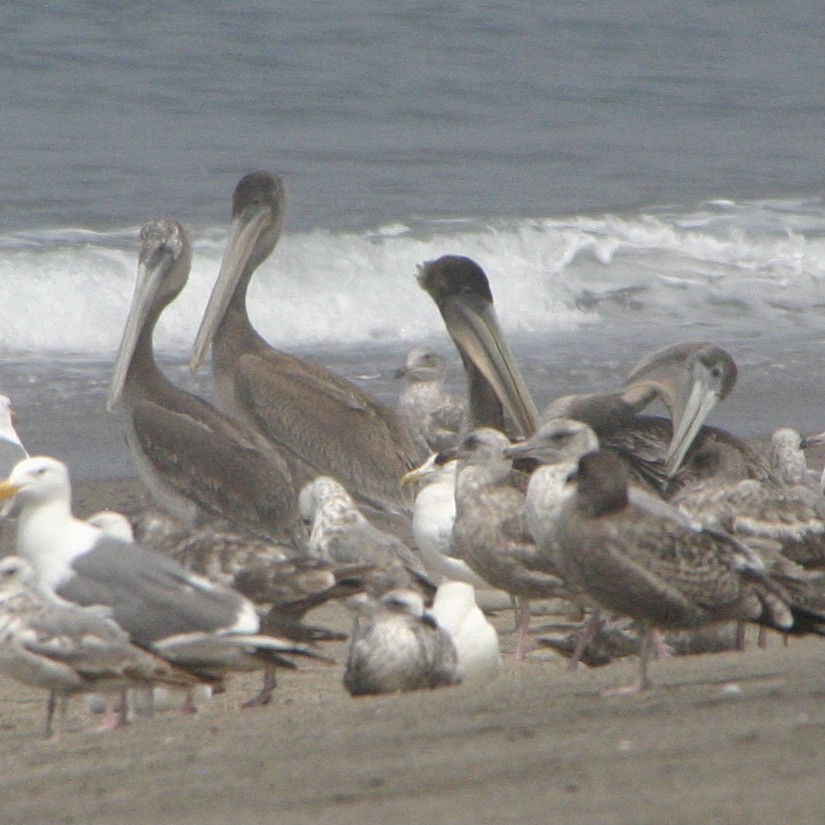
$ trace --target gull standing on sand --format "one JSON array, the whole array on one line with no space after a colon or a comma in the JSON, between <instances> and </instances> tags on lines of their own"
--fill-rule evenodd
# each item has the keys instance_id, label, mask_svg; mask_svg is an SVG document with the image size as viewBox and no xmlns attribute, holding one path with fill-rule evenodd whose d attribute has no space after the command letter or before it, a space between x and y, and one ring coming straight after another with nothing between
<instances>
[{"instance_id":1,"label":"gull standing on sand","mask_svg":"<svg viewBox=\"0 0 825 825\"><path fill-rule=\"evenodd\" d=\"M424 610L424 603L420 593L408 590L395 590L387 593L372 608L368 617L358 616L354 622L348 659L343 681L350 694L354 696L390 693L435 688L460 683L462 676L455 644L447 631L440 627L434 618Z\"/></svg>"},{"instance_id":2,"label":"gull standing on sand","mask_svg":"<svg viewBox=\"0 0 825 825\"><path fill-rule=\"evenodd\" d=\"M631 692L649 687L648 665L652 629L689 629L728 620L753 622L789 633L814 633L825 636L825 615L797 604L787 593L767 576L763 561L746 546L724 535L688 525L680 512L669 518L661 506L654 511L632 501L628 495L629 466L612 452L602 450L586 454L579 461L576 493L564 504L558 523L558 542L572 586L580 587L605 608L634 619L643 631L639 682L619 692Z\"/></svg>"},{"instance_id":3,"label":"gull standing on sand","mask_svg":"<svg viewBox=\"0 0 825 825\"><path fill-rule=\"evenodd\" d=\"M164 685L183 690L192 688L200 682L198 678L148 651L131 643L127 634L99 608L80 607L52 596L37 587L34 569L27 559L16 556L8 556L0 561L0 671L28 685L48 690L46 737L52 736L55 707L59 700L59 730L63 725L68 697L73 694L97 691L122 691L127 688ZM108 719L103 727L116 727L125 722L125 704L120 720Z\"/></svg>"},{"instance_id":4,"label":"gull standing on sand","mask_svg":"<svg viewBox=\"0 0 825 825\"><path fill-rule=\"evenodd\" d=\"M553 562L538 549L526 523L524 494L510 483L512 460L504 454L511 444L505 435L491 428L478 428L465 437L459 450L460 462L456 487L456 519L453 534L455 551L472 569L492 586L506 591L516 598L519 604L519 615L516 660L521 661L525 657L526 636L530 618L529 599L565 597L565 586Z\"/></svg>"},{"instance_id":5,"label":"gull standing on sand","mask_svg":"<svg viewBox=\"0 0 825 825\"><path fill-rule=\"evenodd\" d=\"M302 619L307 612L331 599L344 598L364 590L363 576L371 569L366 565L330 563L293 548L234 532L208 527L191 530L164 513L145 510L132 519L138 543L173 559L192 572L202 575L215 583L229 587L253 601L262 613L262 628L295 641L333 641L347 638L346 634L305 624Z\"/></svg>"},{"instance_id":6,"label":"gull standing on sand","mask_svg":"<svg viewBox=\"0 0 825 825\"><path fill-rule=\"evenodd\" d=\"M804 438L797 430L787 427L782 427L775 430L772 434L768 450L768 463L777 480L787 485L796 485L810 489L814 494L813 500L825 507L825 501L822 496L821 474L808 468L805 451L825 444L825 432Z\"/></svg>"},{"instance_id":7,"label":"gull standing on sand","mask_svg":"<svg viewBox=\"0 0 825 825\"><path fill-rule=\"evenodd\" d=\"M591 618L582 626L572 654L568 661L568 670L575 670L588 644L601 625L600 607L570 586L570 579L564 568L564 558L559 549L556 533L558 519L564 504L574 491L569 479L577 467L580 456L598 449L599 443L594 431L583 422L560 418L546 420L533 435L505 450L505 456L515 460L529 459L540 464L531 473L525 497L525 516L529 530L540 552L545 555L566 584L568 596L582 607L589 606L594 608Z\"/></svg>"},{"instance_id":8,"label":"gull standing on sand","mask_svg":"<svg viewBox=\"0 0 825 825\"><path fill-rule=\"evenodd\" d=\"M465 681L486 680L495 674L502 665L497 632L476 603L475 591L472 585L462 581L445 581L438 587L430 613L442 628L449 632L456 647L459 665L462 669Z\"/></svg>"},{"instance_id":9,"label":"gull standing on sand","mask_svg":"<svg viewBox=\"0 0 825 825\"><path fill-rule=\"evenodd\" d=\"M32 563L41 587L81 606L100 605L110 608L112 617L137 645L146 646L180 666L212 680L220 679L227 671L259 669L277 665L295 667L285 653L322 658L307 648L261 632L261 621L253 603L240 594L195 575L172 560L133 543L110 536L72 515L70 478L65 464L50 457L36 457L23 460L0 485L0 500L14 496L18 515L16 552Z\"/></svg>"}]
</instances>

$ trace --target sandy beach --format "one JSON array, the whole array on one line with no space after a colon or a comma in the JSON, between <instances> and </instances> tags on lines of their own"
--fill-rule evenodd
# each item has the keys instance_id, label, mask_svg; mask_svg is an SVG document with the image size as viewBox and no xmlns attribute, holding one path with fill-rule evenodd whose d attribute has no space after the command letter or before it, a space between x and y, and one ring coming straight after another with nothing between
<instances>
[{"instance_id":1,"label":"sandy beach","mask_svg":"<svg viewBox=\"0 0 825 825\"><path fill-rule=\"evenodd\" d=\"M506 665L492 682L417 694L351 699L341 685L345 643L326 646L336 665L311 662L281 676L273 705L258 709L239 709L258 687L256 676L234 678L227 692L204 703L193 717L170 711L139 719L124 730L101 734L79 698L72 701L65 731L59 742L42 740L45 695L0 677L0 801L3 823L361 823L365 822L428 823L687 823L822 822L825 817L825 675L822 639L795 639L787 646L773 633L765 650L750 644L746 652L677 657L653 663L654 690L640 696L601 698L598 689L628 683L636 676L636 658L570 675L553 652L536 647L522 666L513 664L512 616L497 616ZM129 510L147 500L137 480L78 484L74 510L84 516L101 507ZM313 621L348 630L350 618L341 606L329 605L312 614Z\"/></svg>"}]
</instances>

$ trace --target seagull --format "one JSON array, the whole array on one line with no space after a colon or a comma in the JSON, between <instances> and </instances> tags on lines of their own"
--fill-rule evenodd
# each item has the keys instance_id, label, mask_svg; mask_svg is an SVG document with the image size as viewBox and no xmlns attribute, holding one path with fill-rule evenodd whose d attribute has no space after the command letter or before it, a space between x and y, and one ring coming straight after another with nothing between
<instances>
[{"instance_id":1,"label":"seagull","mask_svg":"<svg viewBox=\"0 0 825 825\"><path fill-rule=\"evenodd\" d=\"M84 606L100 604L109 608L113 619L127 632L134 643L149 648L183 668L217 681L228 671L270 668L275 665L295 667L286 654L323 658L311 649L262 632L261 621L253 603L232 589L213 584L162 555L136 544L109 535L72 515L70 478L66 465L52 457L38 456L21 461L0 485L0 501L14 496L18 515L16 551L34 566L40 586L68 601Z\"/></svg>"},{"instance_id":2,"label":"seagull","mask_svg":"<svg viewBox=\"0 0 825 825\"><path fill-rule=\"evenodd\" d=\"M465 681L486 680L496 673L502 664L497 632L476 603L475 591L472 585L462 581L445 581L438 587L430 613L442 628L449 632L456 647L459 664L463 671Z\"/></svg>"},{"instance_id":3,"label":"seagull","mask_svg":"<svg viewBox=\"0 0 825 825\"><path fill-rule=\"evenodd\" d=\"M303 518L311 527L309 552L319 558L336 563L370 565L376 569L367 578L367 592L374 596L379 596L392 589L422 586L426 589L435 589L424 564L400 539L375 527L360 511L352 497L340 482L330 477L320 476L300 490L299 507Z\"/></svg>"},{"instance_id":4,"label":"seagull","mask_svg":"<svg viewBox=\"0 0 825 825\"><path fill-rule=\"evenodd\" d=\"M129 520L124 514L111 510L101 510L86 518L86 522L107 534L128 542L134 542L134 532L131 524Z\"/></svg>"},{"instance_id":5,"label":"seagull","mask_svg":"<svg viewBox=\"0 0 825 825\"><path fill-rule=\"evenodd\" d=\"M741 478L741 454L727 443L706 440L695 453L693 480L682 485L670 502L703 526L723 529L750 543L777 543L785 557L807 569L825 570L825 500L816 490L803 483L785 484L777 481Z\"/></svg>"},{"instance_id":6,"label":"seagull","mask_svg":"<svg viewBox=\"0 0 825 825\"><path fill-rule=\"evenodd\" d=\"M525 522L525 494L509 483L513 461L504 454L511 444L505 435L491 428L478 428L465 437L459 450L460 463L456 486L456 518L453 534L455 553L465 561L471 569L491 585L515 596L520 605L516 659L521 662L525 655L526 634L530 618L529 599L565 597L564 584L553 562L538 550Z\"/></svg>"},{"instance_id":7,"label":"seagull","mask_svg":"<svg viewBox=\"0 0 825 825\"><path fill-rule=\"evenodd\" d=\"M586 648L601 625L601 610L581 592L576 592L570 585L570 577L564 569L565 559L559 548L556 533L558 519L564 504L574 491L569 479L576 469L580 457L599 448L598 438L586 423L561 418L545 420L533 435L505 450L506 457L522 462L526 459L538 463L530 475L526 493L524 511L528 528L538 548L565 582L568 596L582 607L593 607L591 618L583 626L573 653L568 660L568 670L575 670Z\"/></svg>"},{"instance_id":8,"label":"seagull","mask_svg":"<svg viewBox=\"0 0 825 825\"><path fill-rule=\"evenodd\" d=\"M197 677L130 641L128 635L99 608L81 607L62 600L38 588L34 569L28 560L17 556L8 556L0 560L0 671L28 685L49 690L45 731L48 739L54 734L53 720L58 699L60 716L57 733L62 730L68 697L73 694L97 691L117 691L138 686L166 685L179 689L189 689L200 682ZM120 726L115 721L107 726Z\"/></svg>"},{"instance_id":9,"label":"seagull","mask_svg":"<svg viewBox=\"0 0 825 825\"><path fill-rule=\"evenodd\" d=\"M445 391L444 386L447 368L446 358L425 347L415 347L409 351L404 367L398 369L395 374L396 379L404 379L397 406L399 415L419 448L425 453L438 452L455 446L464 421L465 405L460 399Z\"/></svg>"},{"instance_id":10,"label":"seagull","mask_svg":"<svg viewBox=\"0 0 825 825\"><path fill-rule=\"evenodd\" d=\"M373 608L369 617L358 616L354 623L348 659L343 680L346 688L352 696L389 693L434 688L456 684L463 680L455 644L449 633L441 627L431 615L425 612L423 600L418 592L407 590L393 590L385 594Z\"/></svg>"},{"instance_id":11,"label":"seagull","mask_svg":"<svg viewBox=\"0 0 825 825\"><path fill-rule=\"evenodd\" d=\"M18 462L29 456L19 437L14 425L15 416L9 397L0 394L0 477L5 478ZM6 503L0 510L0 517L6 517L10 511L10 504Z\"/></svg>"},{"instance_id":12,"label":"seagull","mask_svg":"<svg viewBox=\"0 0 825 825\"><path fill-rule=\"evenodd\" d=\"M452 537L456 511L455 488L458 461L454 450L431 454L425 462L402 477L401 484L420 483L413 510L412 528L418 552L429 573L438 581L443 579L465 581L476 588L489 589L490 585L467 565L465 561L454 555Z\"/></svg>"},{"instance_id":13,"label":"seagull","mask_svg":"<svg viewBox=\"0 0 825 825\"><path fill-rule=\"evenodd\" d=\"M815 494L813 501L822 502L822 488L820 480L820 474L808 468L805 450L818 447L825 443L825 432L812 436L804 437L795 429L788 427L780 427L772 433L768 451L768 465L778 481L788 485L799 485L810 489Z\"/></svg>"},{"instance_id":14,"label":"seagull","mask_svg":"<svg viewBox=\"0 0 825 825\"><path fill-rule=\"evenodd\" d=\"M721 533L691 526L678 511L670 518L660 502L655 512L633 501L628 496L629 466L613 452L601 450L584 455L578 462L576 493L564 505L558 523L558 542L565 559L564 568L575 586L580 587L605 608L634 619L643 631L639 682L615 692L631 692L650 687L648 664L652 629L689 629L728 620L748 621L791 633L814 633L825 636L825 615L799 605L767 575L764 562L745 545Z\"/></svg>"},{"instance_id":15,"label":"seagull","mask_svg":"<svg viewBox=\"0 0 825 825\"><path fill-rule=\"evenodd\" d=\"M205 577L215 583L232 588L254 602L263 615L263 628L294 641L330 641L346 639L346 634L305 624L301 621L307 612L329 600L347 597L364 590L363 576L372 570L368 565L330 563L290 547L209 526L191 530L164 513L150 510L141 512L131 520L138 543L175 560L189 570Z\"/></svg>"},{"instance_id":16,"label":"seagull","mask_svg":"<svg viewBox=\"0 0 825 825\"><path fill-rule=\"evenodd\" d=\"M17 463L29 456L14 426L14 413L9 397L0 394L0 472L5 478Z\"/></svg>"}]
</instances>

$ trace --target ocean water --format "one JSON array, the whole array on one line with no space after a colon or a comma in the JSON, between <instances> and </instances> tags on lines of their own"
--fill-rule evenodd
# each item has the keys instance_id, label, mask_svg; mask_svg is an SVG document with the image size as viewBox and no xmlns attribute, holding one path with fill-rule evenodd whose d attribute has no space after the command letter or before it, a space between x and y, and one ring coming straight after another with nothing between
<instances>
[{"instance_id":1,"label":"ocean water","mask_svg":"<svg viewBox=\"0 0 825 825\"><path fill-rule=\"evenodd\" d=\"M0 390L12 398L26 446L67 459L78 479L132 474L118 419L105 413L105 389L135 280L138 227L160 214L179 218L190 230L195 252L189 286L159 322L156 345L175 382L210 398L209 370L192 377L185 364L223 252L233 186L244 173L262 167L280 172L290 193L285 230L277 249L253 279L249 306L257 328L273 345L318 359L392 404L399 391L391 375L411 346L426 342L449 356L453 388L463 387L460 366L435 308L414 280L417 263L448 253L467 254L482 264L492 284L499 316L539 404L558 394L614 386L648 350L679 340L706 338L728 348L741 369L738 389L714 412L712 421L749 437L785 423L809 432L825 429L822 356L825 327L825 203L822 195L825 64L821 43L825 10L820 2L552 3L419 2L396 7L363 0L337 5L206 1L195 6L83 3L4 7L0 16Z\"/></svg>"}]
</instances>

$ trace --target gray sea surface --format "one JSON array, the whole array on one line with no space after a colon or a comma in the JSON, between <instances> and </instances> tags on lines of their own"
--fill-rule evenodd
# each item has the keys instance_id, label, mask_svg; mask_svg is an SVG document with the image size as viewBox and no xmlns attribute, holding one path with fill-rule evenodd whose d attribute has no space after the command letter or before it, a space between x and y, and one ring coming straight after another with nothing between
<instances>
[{"instance_id":1,"label":"gray sea surface","mask_svg":"<svg viewBox=\"0 0 825 825\"><path fill-rule=\"evenodd\" d=\"M321 360L392 403L399 389L390 376L410 345L428 342L450 356L452 385L461 389L460 367L433 306L415 285L415 263L449 252L472 255L489 274L503 324L537 398L613 385L651 348L681 339L709 338L730 349L741 369L736 393L714 412L713 421L744 435L760 435L781 424L822 431L825 246L822 136L825 132L825 6L817 0L763 2L480 2L343 3L197 2L4 4L0 14L0 390L12 397L28 449L67 458L77 478L131 474L118 419L104 412L106 384L134 282L138 226L159 214L178 218L192 231L196 255L190 285L158 328L158 349L177 383L210 397L209 371L191 377L184 364L225 244L232 188L243 173L263 167L283 174L290 196L283 239L252 285L253 319L269 341Z\"/></svg>"}]
</instances>

